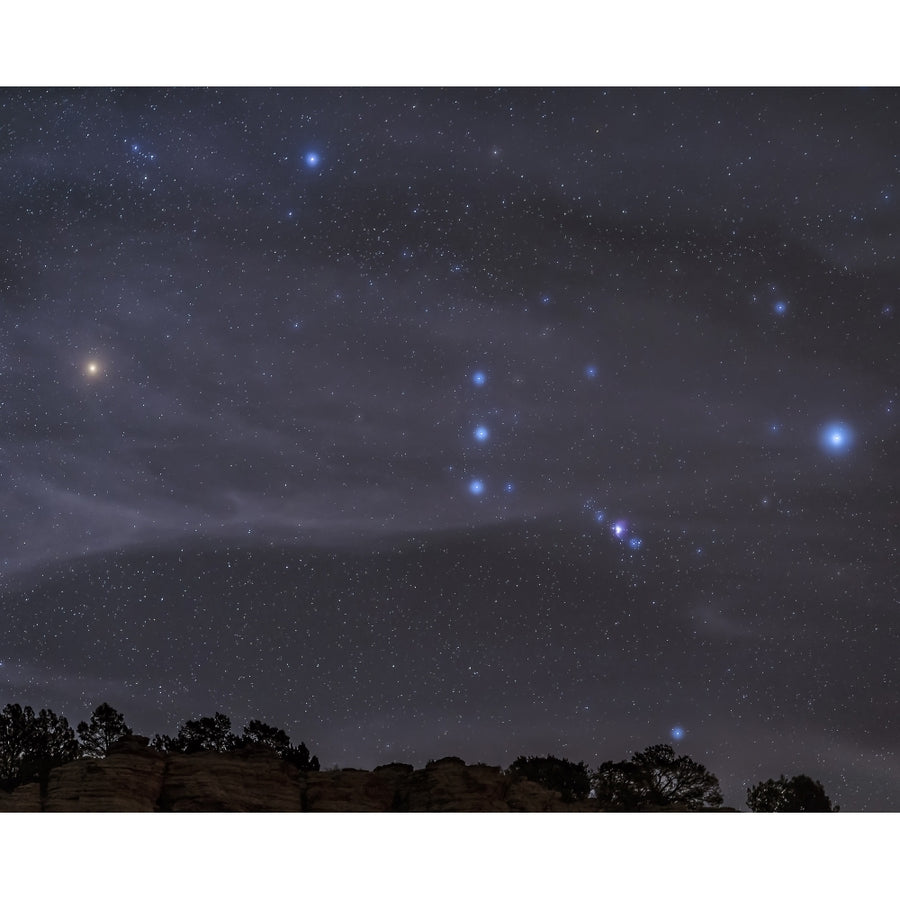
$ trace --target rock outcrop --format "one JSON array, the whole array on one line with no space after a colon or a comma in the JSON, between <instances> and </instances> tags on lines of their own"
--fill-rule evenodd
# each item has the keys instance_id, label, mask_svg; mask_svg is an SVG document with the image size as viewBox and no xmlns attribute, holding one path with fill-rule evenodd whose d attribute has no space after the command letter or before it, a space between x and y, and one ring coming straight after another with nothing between
<instances>
[{"instance_id":1,"label":"rock outcrop","mask_svg":"<svg viewBox=\"0 0 900 900\"><path fill-rule=\"evenodd\" d=\"M103 812L139 812L154 808L163 787L167 762L163 755L148 749L146 738L132 737L121 743L116 752L102 759L81 759L50 771L41 805L42 811L57 812L76 810Z\"/></svg>"},{"instance_id":2,"label":"rock outcrop","mask_svg":"<svg viewBox=\"0 0 900 900\"><path fill-rule=\"evenodd\" d=\"M104 759L82 759L51 770L45 784L26 784L9 793L0 791L0 812L151 812L260 812L437 812L578 811L597 810L593 801L564 804L559 794L540 785L504 774L499 767L467 764L452 756L428 763L422 771L398 762L368 771L349 769L305 773L268 750L251 748L231 753L164 754L149 747L146 737L133 736L118 742Z\"/></svg>"}]
</instances>

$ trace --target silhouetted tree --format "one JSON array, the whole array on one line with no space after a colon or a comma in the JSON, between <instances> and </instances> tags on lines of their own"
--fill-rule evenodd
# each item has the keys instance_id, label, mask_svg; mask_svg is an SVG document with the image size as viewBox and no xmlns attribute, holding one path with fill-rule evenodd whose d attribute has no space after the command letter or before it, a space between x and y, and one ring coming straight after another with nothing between
<instances>
[{"instance_id":1,"label":"silhouetted tree","mask_svg":"<svg viewBox=\"0 0 900 900\"><path fill-rule=\"evenodd\" d=\"M251 720L249 724L244 727L242 737L237 740L237 746L257 746L266 747L274 751L282 758L294 764L302 771L319 771L319 762L316 756L311 757L308 748L302 743L296 747L291 744L289 736L283 730L267 724L259 720Z\"/></svg>"},{"instance_id":2,"label":"silhouetted tree","mask_svg":"<svg viewBox=\"0 0 900 900\"><path fill-rule=\"evenodd\" d=\"M255 746L266 747L281 755L290 748L290 738L283 730L267 724L259 720L252 720L243 729L243 735L238 741L239 746Z\"/></svg>"},{"instance_id":3,"label":"silhouetted tree","mask_svg":"<svg viewBox=\"0 0 900 900\"><path fill-rule=\"evenodd\" d=\"M671 745L662 744L649 747L642 752L633 754L631 760L618 763L606 762L597 769L592 779L595 795L601 805L608 809L631 810L675 806L691 809L722 806L722 797L717 778L706 770L704 766L685 756L676 757Z\"/></svg>"},{"instance_id":4,"label":"silhouetted tree","mask_svg":"<svg viewBox=\"0 0 900 900\"><path fill-rule=\"evenodd\" d=\"M75 735L65 718L47 709L41 709L37 716L30 706L22 707L18 704L8 704L0 714L0 782L6 790L29 781L39 780L43 782L51 769L78 758L79 748Z\"/></svg>"},{"instance_id":5,"label":"silhouetted tree","mask_svg":"<svg viewBox=\"0 0 900 900\"><path fill-rule=\"evenodd\" d=\"M754 812L827 812L838 811L840 807L833 807L821 784L808 776L801 774L787 780L783 774L777 781L770 779L747 789L747 806Z\"/></svg>"},{"instance_id":6,"label":"silhouetted tree","mask_svg":"<svg viewBox=\"0 0 900 900\"><path fill-rule=\"evenodd\" d=\"M27 758L32 746L33 733L35 728L34 713L30 707L23 708L18 704L8 704L0 714L0 782L7 790L19 783L23 759Z\"/></svg>"},{"instance_id":7,"label":"silhouetted tree","mask_svg":"<svg viewBox=\"0 0 900 900\"><path fill-rule=\"evenodd\" d=\"M291 746L281 754L282 758L294 764L302 771L320 771L320 764L317 756L310 757L310 753L305 744L301 742L298 746Z\"/></svg>"},{"instance_id":8,"label":"silhouetted tree","mask_svg":"<svg viewBox=\"0 0 900 900\"><path fill-rule=\"evenodd\" d=\"M642 802L642 778L634 763L626 761L615 763L607 760L593 774L591 779L594 796L601 808L610 810L633 811L640 809Z\"/></svg>"},{"instance_id":9,"label":"silhouetted tree","mask_svg":"<svg viewBox=\"0 0 900 900\"><path fill-rule=\"evenodd\" d=\"M47 709L41 709L37 719L37 728L35 744L35 755L38 761L36 776L43 778L50 769L77 759L81 753L73 730L69 725L66 718Z\"/></svg>"},{"instance_id":10,"label":"silhouetted tree","mask_svg":"<svg viewBox=\"0 0 900 900\"><path fill-rule=\"evenodd\" d=\"M84 756L101 758L106 756L111 745L120 738L132 734L132 730L125 725L124 715L119 713L107 703L103 703L92 713L89 722L80 722L77 727L77 732Z\"/></svg>"},{"instance_id":11,"label":"silhouetted tree","mask_svg":"<svg viewBox=\"0 0 900 900\"><path fill-rule=\"evenodd\" d=\"M216 711L213 717L202 717L197 720L189 720L179 727L178 734L174 737L156 735L151 744L154 748L170 752L194 753L204 751L226 752L235 748L237 740L235 735L231 732L231 723L229 717Z\"/></svg>"},{"instance_id":12,"label":"silhouetted tree","mask_svg":"<svg viewBox=\"0 0 900 900\"><path fill-rule=\"evenodd\" d=\"M508 773L536 782L551 790L559 791L564 802L571 802L586 798L590 790L590 778L586 765L582 762L576 763L550 756L542 757L528 757L520 756L509 766Z\"/></svg>"}]
</instances>

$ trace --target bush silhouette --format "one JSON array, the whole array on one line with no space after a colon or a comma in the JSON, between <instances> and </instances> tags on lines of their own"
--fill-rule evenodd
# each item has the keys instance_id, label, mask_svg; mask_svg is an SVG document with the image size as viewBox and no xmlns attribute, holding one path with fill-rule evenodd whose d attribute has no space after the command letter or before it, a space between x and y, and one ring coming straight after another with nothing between
<instances>
[{"instance_id":1,"label":"bush silhouette","mask_svg":"<svg viewBox=\"0 0 900 900\"><path fill-rule=\"evenodd\" d=\"M777 781L770 779L747 789L747 806L754 812L836 812L840 807L832 807L830 800L826 795L822 784L801 773L788 780L782 774Z\"/></svg>"},{"instance_id":2,"label":"bush silhouette","mask_svg":"<svg viewBox=\"0 0 900 900\"><path fill-rule=\"evenodd\" d=\"M536 782L551 790L558 791L562 796L563 801L568 802L584 799L588 796L590 789L590 777L586 766L583 762L575 763L552 756L540 757L529 757L519 756L508 769L508 773Z\"/></svg>"},{"instance_id":3,"label":"bush silhouette","mask_svg":"<svg viewBox=\"0 0 900 900\"><path fill-rule=\"evenodd\" d=\"M642 752L633 754L631 760L617 763L605 762L595 772L592 780L596 798L602 807L613 810L636 811L652 808L676 807L693 810L721 806L723 801L717 778L688 756L676 757L673 748L665 743L648 747Z\"/></svg>"}]
</instances>

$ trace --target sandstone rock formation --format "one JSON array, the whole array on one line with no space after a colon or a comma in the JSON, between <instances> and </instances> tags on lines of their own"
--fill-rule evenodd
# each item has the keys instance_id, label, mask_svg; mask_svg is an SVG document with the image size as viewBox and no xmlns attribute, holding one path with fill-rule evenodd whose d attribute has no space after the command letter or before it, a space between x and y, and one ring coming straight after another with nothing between
<instances>
[{"instance_id":1,"label":"sandstone rock formation","mask_svg":"<svg viewBox=\"0 0 900 900\"><path fill-rule=\"evenodd\" d=\"M428 763L422 771L398 762L368 771L352 769L305 773L268 750L250 748L230 753L165 754L149 748L147 738L132 735L116 744L105 759L81 759L50 771L45 785L27 784L9 793L0 791L0 811L161 812L281 811L286 812L574 811L597 810L591 801L565 805L558 794L532 782L505 775L498 766L468 765L452 756Z\"/></svg>"}]
</instances>

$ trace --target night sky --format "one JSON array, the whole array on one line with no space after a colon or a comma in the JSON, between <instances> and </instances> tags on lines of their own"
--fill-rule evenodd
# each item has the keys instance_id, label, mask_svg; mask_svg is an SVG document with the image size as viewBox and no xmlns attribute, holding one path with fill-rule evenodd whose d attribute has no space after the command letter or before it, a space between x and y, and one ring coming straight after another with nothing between
<instances>
[{"instance_id":1,"label":"night sky","mask_svg":"<svg viewBox=\"0 0 900 900\"><path fill-rule=\"evenodd\" d=\"M184 719L226 712L237 731L252 717L286 729L330 767L424 762L445 755L506 766L519 754L552 754L596 765L666 741L719 776L727 804L744 809L745 788L764 779L808 773L843 810L900 810L898 707L898 204L900 200L900 92L881 89L473 89L19 90L0 90L0 424L0 700L51 708L76 723L106 701L140 734L173 733Z\"/></svg>"}]
</instances>

